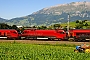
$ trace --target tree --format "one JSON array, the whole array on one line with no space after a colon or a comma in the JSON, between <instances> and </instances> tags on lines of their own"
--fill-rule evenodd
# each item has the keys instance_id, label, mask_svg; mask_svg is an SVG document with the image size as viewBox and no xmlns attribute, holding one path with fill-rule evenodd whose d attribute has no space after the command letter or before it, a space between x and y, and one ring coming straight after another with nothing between
<instances>
[{"instance_id":1,"label":"tree","mask_svg":"<svg viewBox=\"0 0 90 60\"><path fill-rule=\"evenodd\" d=\"M85 23L84 27L85 26L87 27L85 28L89 28L86 26L89 26L88 23Z\"/></svg>"},{"instance_id":2,"label":"tree","mask_svg":"<svg viewBox=\"0 0 90 60\"><path fill-rule=\"evenodd\" d=\"M79 20L77 20L76 23L79 23Z\"/></svg>"},{"instance_id":3,"label":"tree","mask_svg":"<svg viewBox=\"0 0 90 60\"><path fill-rule=\"evenodd\" d=\"M89 20L84 20L84 22L88 21Z\"/></svg>"},{"instance_id":4,"label":"tree","mask_svg":"<svg viewBox=\"0 0 90 60\"><path fill-rule=\"evenodd\" d=\"M88 22L87 24L86 22L84 26L88 26Z\"/></svg>"},{"instance_id":5,"label":"tree","mask_svg":"<svg viewBox=\"0 0 90 60\"><path fill-rule=\"evenodd\" d=\"M55 29L60 27L62 25L58 24L54 24L53 26Z\"/></svg>"},{"instance_id":6,"label":"tree","mask_svg":"<svg viewBox=\"0 0 90 60\"><path fill-rule=\"evenodd\" d=\"M38 27L40 26L36 27L39 29L43 29L44 30L48 28L46 26L42 26Z\"/></svg>"},{"instance_id":7,"label":"tree","mask_svg":"<svg viewBox=\"0 0 90 60\"><path fill-rule=\"evenodd\" d=\"M75 22L79 24L76 24L75 28L78 29L82 29L84 27L82 26L86 26L84 24L86 20L82 21L78 21L78 20ZM88 25L87 23L86 25Z\"/></svg>"},{"instance_id":8,"label":"tree","mask_svg":"<svg viewBox=\"0 0 90 60\"><path fill-rule=\"evenodd\" d=\"M66 31L67 31L67 27L66 25L63 29Z\"/></svg>"},{"instance_id":9,"label":"tree","mask_svg":"<svg viewBox=\"0 0 90 60\"><path fill-rule=\"evenodd\" d=\"M0 23L0 29L9 29L10 26L4 23Z\"/></svg>"},{"instance_id":10,"label":"tree","mask_svg":"<svg viewBox=\"0 0 90 60\"><path fill-rule=\"evenodd\" d=\"M13 24L12 29L16 29L17 31L17 27L18 26L14 25Z\"/></svg>"},{"instance_id":11,"label":"tree","mask_svg":"<svg viewBox=\"0 0 90 60\"><path fill-rule=\"evenodd\" d=\"M78 24L74 27L77 29L82 29L84 25L82 24Z\"/></svg>"},{"instance_id":12,"label":"tree","mask_svg":"<svg viewBox=\"0 0 90 60\"><path fill-rule=\"evenodd\" d=\"M32 28L36 28L36 26L32 26Z\"/></svg>"}]
</instances>

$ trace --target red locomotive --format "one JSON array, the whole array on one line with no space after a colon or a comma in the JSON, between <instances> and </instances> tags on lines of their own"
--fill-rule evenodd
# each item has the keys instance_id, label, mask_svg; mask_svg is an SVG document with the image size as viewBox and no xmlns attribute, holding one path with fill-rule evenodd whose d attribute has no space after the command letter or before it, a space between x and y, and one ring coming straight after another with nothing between
<instances>
[{"instance_id":1,"label":"red locomotive","mask_svg":"<svg viewBox=\"0 0 90 60\"><path fill-rule=\"evenodd\" d=\"M34 39L51 39L51 40L55 39L59 40L67 38L66 37L66 32L63 30L41 30L31 29L27 29L23 31L21 35L21 38L24 39L31 39L29 38Z\"/></svg>"},{"instance_id":2,"label":"red locomotive","mask_svg":"<svg viewBox=\"0 0 90 60\"><path fill-rule=\"evenodd\" d=\"M72 29L74 30L69 30L69 40L76 41L83 41L90 40L90 29Z\"/></svg>"},{"instance_id":3,"label":"red locomotive","mask_svg":"<svg viewBox=\"0 0 90 60\"><path fill-rule=\"evenodd\" d=\"M18 39L19 35L17 31L13 29L0 29L0 38L3 39L1 38L8 39Z\"/></svg>"}]
</instances>

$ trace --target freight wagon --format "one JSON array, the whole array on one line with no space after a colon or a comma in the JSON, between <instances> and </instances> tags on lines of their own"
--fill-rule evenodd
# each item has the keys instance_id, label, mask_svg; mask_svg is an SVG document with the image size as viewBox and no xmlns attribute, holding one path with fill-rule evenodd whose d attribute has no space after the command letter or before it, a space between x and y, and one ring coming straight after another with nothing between
<instances>
[{"instance_id":1,"label":"freight wagon","mask_svg":"<svg viewBox=\"0 0 90 60\"><path fill-rule=\"evenodd\" d=\"M18 39L19 35L17 31L13 29L0 29L0 39Z\"/></svg>"},{"instance_id":2,"label":"freight wagon","mask_svg":"<svg viewBox=\"0 0 90 60\"><path fill-rule=\"evenodd\" d=\"M88 40L89 42L90 38L90 29L71 29L73 30L69 30L69 35L68 36L70 41L84 41Z\"/></svg>"},{"instance_id":3,"label":"freight wagon","mask_svg":"<svg viewBox=\"0 0 90 60\"><path fill-rule=\"evenodd\" d=\"M66 32L63 30L41 30L31 29L27 29L23 31L21 35L21 39L45 39L58 40L62 40L66 38Z\"/></svg>"}]
</instances>

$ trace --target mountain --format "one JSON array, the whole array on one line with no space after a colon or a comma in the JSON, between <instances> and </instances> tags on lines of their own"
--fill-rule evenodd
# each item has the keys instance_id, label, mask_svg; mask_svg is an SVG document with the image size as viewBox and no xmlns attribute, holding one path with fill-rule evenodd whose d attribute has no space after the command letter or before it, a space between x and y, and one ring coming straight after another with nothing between
<instances>
[{"instance_id":1,"label":"mountain","mask_svg":"<svg viewBox=\"0 0 90 60\"><path fill-rule=\"evenodd\" d=\"M7 21L7 19L4 19L0 17L0 23L8 22Z\"/></svg>"},{"instance_id":2,"label":"mountain","mask_svg":"<svg viewBox=\"0 0 90 60\"><path fill-rule=\"evenodd\" d=\"M62 4L49 7L45 8L42 9L27 16L16 18L14 18L10 20L4 20L2 21L8 24L13 25L13 24L16 25L30 26L33 25L37 26L38 25L51 25L57 23L63 23L67 22L68 16L69 13L70 17L70 21L83 20L90 20L90 7L89 9L90 5L90 2L71 2L73 3ZM0 20L1 22L1 18Z\"/></svg>"}]
</instances>

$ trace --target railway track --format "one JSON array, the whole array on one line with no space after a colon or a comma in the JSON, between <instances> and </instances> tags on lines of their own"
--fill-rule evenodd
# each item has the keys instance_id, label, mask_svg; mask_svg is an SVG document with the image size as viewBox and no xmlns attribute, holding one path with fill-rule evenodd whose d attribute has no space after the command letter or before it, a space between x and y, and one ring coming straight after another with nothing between
<instances>
[{"instance_id":1,"label":"railway track","mask_svg":"<svg viewBox=\"0 0 90 60\"><path fill-rule=\"evenodd\" d=\"M75 42L63 41L52 41L48 40L50 41L38 40L0 40L0 42L12 42L10 43L16 42L21 43L34 44L71 44L76 45L80 45L84 43L89 44L90 46L90 42Z\"/></svg>"}]
</instances>

